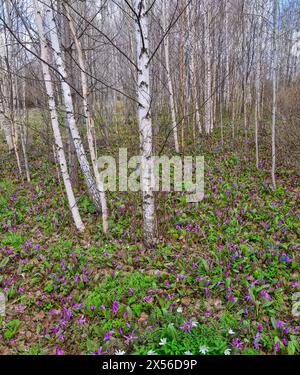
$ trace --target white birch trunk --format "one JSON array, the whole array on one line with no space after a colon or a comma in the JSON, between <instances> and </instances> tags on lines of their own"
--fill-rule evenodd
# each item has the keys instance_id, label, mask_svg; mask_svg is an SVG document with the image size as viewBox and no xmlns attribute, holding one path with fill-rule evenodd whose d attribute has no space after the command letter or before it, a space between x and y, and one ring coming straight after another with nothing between
<instances>
[{"instance_id":1,"label":"white birch trunk","mask_svg":"<svg viewBox=\"0 0 300 375\"><path fill-rule=\"evenodd\" d=\"M196 48L196 39L195 20L193 19L195 15L195 6L189 4L190 12L188 19L189 38L190 56L191 56L190 61L190 70L191 82L192 90L191 88L192 96L192 102L194 103L195 119L196 126L198 127L199 133L202 133L202 129L201 124L199 107L197 87L196 70L195 60ZM191 17L192 25L191 24L189 17Z\"/></svg>"},{"instance_id":2,"label":"white birch trunk","mask_svg":"<svg viewBox=\"0 0 300 375\"><path fill-rule=\"evenodd\" d=\"M173 132L175 149L178 154L180 151L179 149L178 136L176 120L175 103L174 97L174 93L172 81L170 73L169 50L169 39L168 34L163 41L164 45L165 58L166 70L167 80L169 95L169 103L171 111L171 124ZM164 0L163 3L163 16L162 14L163 21L163 25L164 33L166 30L166 0Z\"/></svg>"},{"instance_id":3,"label":"white birch trunk","mask_svg":"<svg viewBox=\"0 0 300 375\"><path fill-rule=\"evenodd\" d=\"M30 173L26 146L26 105L25 101L26 93L26 83L24 80L22 87L23 94L23 98L22 103L23 103L22 114L21 124L20 131L20 136L22 149L24 160L24 161L26 176L27 181L29 182L31 181L30 177Z\"/></svg>"},{"instance_id":4,"label":"white birch trunk","mask_svg":"<svg viewBox=\"0 0 300 375\"><path fill-rule=\"evenodd\" d=\"M226 111L228 111L230 98L230 86L229 65L229 32L228 28L229 18L228 6L228 2L229 1L225 0L225 11L224 9L225 15L225 44L224 48L225 54L225 75L226 73L224 85L226 87L224 88L225 94L225 101Z\"/></svg>"},{"instance_id":5,"label":"white birch trunk","mask_svg":"<svg viewBox=\"0 0 300 375\"><path fill-rule=\"evenodd\" d=\"M100 194L102 211L103 229L104 233L107 233L108 229L108 213L103 181L98 169L97 163L97 159L95 147L94 134L94 125L89 106L88 99L88 85L87 80L85 63L80 40L77 37L75 29L69 10L67 3L65 3L66 10L67 12L67 16L72 36L74 40L75 45L78 57L78 61L80 69L82 87L83 105L84 115L86 120L87 136L92 165L97 187Z\"/></svg>"},{"instance_id":6,"label":"white birch trunk","mask_svg":"<svg viewBox=\"0 0 300 375\"><path fill-rule=\"evenodd\" d=\"M277 98L277 73L276 75L277 67L277 0L273 0L273 48L272 71L273 89L272 118L272 168L271 172L273 189L277 188L276 187L276 179L275 175L276 163L276 120Z\"/></svg>"},{"instance_id":7,"label":"white birch trunk","mask_svg":"<svg viewBox=\"0 0 300 375\"><path fill-rule=\"evenodd\" d=\"M51 80L50 70L47 64L43 62L41 62L45 85L48 98L48 103L51 119L51 123L53 131L59 164L67 196L69 207L76 227L80 232L84 232L84 225L81 219L72 187L67 167L66 157L64 152L62 139L59 127L58 117L54 97L54 92ZM34 0L36 14L35 15L36 21L41 47L41 57L43 61L48 61L48 48L46 39L44 33L41 11L36 0Z\"/></svg>"},{"instance_id":8,"label":"white birch trunk","mask_svg":"<svg viewBox=\"0 0 300 375\"><path fill-rule=\"evenodd\" d=\"M140 135L141 149L142 154L141 163L141 180L142 190L143 222L144 238L146 245L151 246L155 238L156 233L155 210L155 204L152 184L153 180L153 169L151 164L152 150L152 124L150 110L150 104L151 100L150 93L150 74L148 61L149 61L148 17L145 13L145 0L134 0L134 9L137 15L135 33L137 48L137 65L138 69L137 80L137 96L138 100L137 117Z\"/></svg>"},{"instance_id":9,"label":"white birch trunk","mask_svg":"<svg viewBox=\"0 0 300 375\"><path fill-rule=\"evenodd\" d=\"M0 128L2 132L3 136L4 139L7 145L9 153L10 151L11 153L14 149L12 138L10 123L6 117L5 112L5 102L3 98L2 99L2 94L0 94ZM2 85L2 83L0 80L0 85Z\"/></svg>"},{"instance_id":10,"label":"white birch trunk","mask_svg":"<svg viewBox=\"0 0 300 375\"><path fill-rule=\"evenodd\" d=\"M209 134L212 130L212 93L211 86L212 82L211 71L211 51L210 28L210 24L211 20L210 13L210 3L208 2L205 4L208 5L204 9L204 46L205 52L204 50L205 64L205 94L204 98L205 102L205 109L204 120L206 133Z\"/></svg>"},{"instance_id":11,"label":"white birch trunk","mask_svg":"<svg viewBox=\"0 0 300 375\"><path fill-rule=\"evenodd\" d=\"M97 188L82 142L75 120L73 104L70 87L67 82L67 75L64 62L62 58L62 55L58 37L58 33L51 6L48 0L47 1L47 6L45 9L47 22L49 26L49 32L57 68L62 78L61 83L63 98L69 127L74 144L78 160L87 186L89 194L97 210L101 213L101 195Z\"/></svg>"}]
</instances>

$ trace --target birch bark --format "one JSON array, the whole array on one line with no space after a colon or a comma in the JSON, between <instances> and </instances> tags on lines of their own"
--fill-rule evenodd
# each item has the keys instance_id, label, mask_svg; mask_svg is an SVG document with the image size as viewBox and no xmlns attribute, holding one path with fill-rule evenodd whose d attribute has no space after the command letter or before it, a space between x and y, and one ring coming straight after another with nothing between
<instances>
[{"instance_id":1,"label":"birch bark","mask_svg":"<svg viewBox=\"0 0 300 375\"><path fill-rule=\"evenodd\" d=\"M62 78L61 83L62 91L69 129L71 133L79 163L88 189L89 194L97 210L101 213L101 195L97 188L82 142L77 126L74 115L74 111L70 87L67 82L67 75L63 59L59 42L57 29L50 2L47 0L47 6L45 9L46 17L49 28L49 33L54 54L54 56L57 68Z\"/></svg>"},{"instance_id":2,"label":"birch bark","mask_svg":"<svg viewBox=\"0 0 300 375\"><path fill-rule=\"evenodd\" d=\"M89 106L88 99L88 86L86 73L86 69L81 43L77 37L75 29L74 24L70 15L69 7L65 2L66 12L71 32L75 45L78 57L78 61L80 69L82 89L84 115L86 120L87 137L93 170L95 176L97 188L100 194L102 212L103 230L106 234L108 230L108 213L103 181L98 169L96 152L94 144L95 144L94 135L94 125Z\"/></svg>"},{"instance_id":3,"label":"birch bark","mask_svg":"<svg viewBox=\"0 0 300 375\"><path fill-rule=\"evenodd\" d=\"M172 81L170 73L169 44L169 39L168 35L167 35L164 40L164 46L165 58L166 70L167 80L169 95L169 103L171 111L171 124L173 132L175 149L178 154L180 151L179 149L178 136L176 120L175 103L174 97L174 93ZM167 17L166 6L166 0L164 0L163 3L163 16L162 14L163 22L163 31L165 34L166 30L166 26L167 22L166 21Z\"/></svg>"},{"instance_id":4,"label":"birch bark","mask_svg":"<svg viewBox=\"0 0 300 375\"><path fill-rule=\"evenodd\" d=\"M81 219L72 187L67 167L67 164L61 135L59 127L58 117L54 97L54 92L51 80L50 70L47 64L43 62L41 62L45 85L48 98L48 103L51 119L51 123L55 141L55 143L59 165L63 180L66 191L69 207L76 227L80 232L84 232L84 225ZM36 11L35 18L40 41L41 47L41 57L43 61L48 61L48 47L43 28L43 20L40 8L36 0L34 0L35 10Z\"/></svg>"},{"instance_id":5,"label":"birch bark","mask_svg":"<svg viewBox=\"0 0 300 375\"><path fill-rule=\"evenodd\" d=\"M153 178L153 167L151 162L152 152L152 125L150 109L151 98L150 93L150 86L149 53L148 24L148 17L145 11L145 0L134 0L133 5L136 16L135 36L137 48L137 65L138 69L137 76L137 98L139 103L137 110L137 119L139 128L141 149L142 154L141 161L141 184L142 188L143 224L144 236L145 244L149 246L153 244L156 233L155 210L155 206L154 195L152 186Z\"/></svg>"}]
</instances>

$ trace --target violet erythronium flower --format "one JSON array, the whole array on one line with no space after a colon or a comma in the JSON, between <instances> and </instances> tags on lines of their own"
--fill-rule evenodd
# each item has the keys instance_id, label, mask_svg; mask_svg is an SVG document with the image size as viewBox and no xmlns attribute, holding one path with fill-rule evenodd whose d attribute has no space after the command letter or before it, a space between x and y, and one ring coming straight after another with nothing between
<instances>
[{"instance_id":1,"label":"violet erythronium flower","mask_svg":"<svg viewBox=\"0 0 300 375\"><path fill-rule=\"evenodd\" d=\"M59 348L56 348L56 355L63 355L63 350Z\"/></svg>"},{"instance_id":2,"label":"violet erythronium flower","mask_svg":"<svg viewBox=\"0 0 300 375\"><path fill-rule=\"evenodd\" d=\"M114 332L114 330L110 330L106 332L105 333L103 337L103 340L106 341L107 341L111 339Z\"/></svg>"},{"instance_id":3,"label":"violet erythronium flower","mask_svg":"<svg viewBox=\"0 0 300 375\"><path fill-rule=\"evenodd\" d=\"M280 350L280 344L277 342L276 342L273 347L274 348L274 352L275 350L276 352Z\"/></svg>"},{"instance_id":4,"label":"violet erythronium flower","mask_svg":"<svg viewBox=\"0 0 300 375\"><path fill-rule=\"evenodd\" d=\"M279 328L283 327L285 324L285 322L279 320L279 321L276 322L276 327Z\"/></svg>"},{"instance_id":5,"label":"violet erythronium flower","mask_svg":"<svg viewBox=\"0 0 300 375\"><path fill-rule=\"evenodd\" d=\"M123 212L125 208L125 206L126 205L122 204L119 206L118 213L120 216Z\"/></svg>"},{"instance_id":6,"label":"violet erythronium flower","mask_svg":"<svg viewBox=\"0 0 300 375\"><path fill-rule=\"evenodd\" d=\"M293 289L298 287L298 283L299 285L298 281L292 281L291 284L291 288L293 288Z\"/></svg>"},{"instance_id":7,"label":"violet erythronium flower","mask_svg":"<svg viewBox=\"0 0 300 375\"><path fill-rule=\"evenodd\" d=\"M189 321L185 321L184 320L183 325L180 326L179 329L184 331L186 333L190 333L190 332L192 328L197 326L198 322L194 321L196 320L190 319Z\"/></svg>"},{"instance_id":8,"label":"violet erythronium flower","mask_svg":"<svg viewBox=\"0 0 300 375\"><path fill-rule=\"evenodd\" d=\"M102 345L101 347L99 347L97 351L92 353L92 355L104 355L108 353L104 351L103 350Z\"/></svg>"},{"instance_id":9,"label":"violet erythronium flower","mask_svg":"<svg viewBox=\"0 0 300 375\"><path fill-rule=\"evenodd\" d=\"M115 316L118 310L118 302L115 300L114 299L112 306L112 311Z\"/></svg>"},{"instance_id":10,"label":"violet erythronium flower","mask_svg":"<svg viewBox=\"0 0 300 375\"><path fill-rule=\"evenodd\" d=\"M78 324L85 324L86 323L86 319L85 319L84 315L81 315L79 319L78 320Z\"/></svg>"},{"instance_id":11,"label":"violet erythronium flower","mask_svg":"<svg viewBox=\"0 0 300 375\"><path fill-rule=\"evenodd\" d=\"M259 333L257 333L254 340L253 345L255 349L259 349L261 348L261 344L260 343L261 337Z\"/></svg>"},{"instance_id":12,"label":"violet erythronium flower","mask_svg":"<svg viewBox=\"0 0 300 375\"><path fill-rule=\"evenodd\" d=\"M263 327L262 324L258 324L257 328L258 332L262 332L263 331Z\"/></svg>"},{"instance_id":13,"label":"violet erythronium flower","mask_svg":"<svg viewBox=\"0 0 300 375\"><path fill-rule=\"evenodd\" d=\"M125 342L128 346L129 345L131 341L137 339L138 337L134 335L134 331L133 331L127 336L124 335L123 337L125 338Z\"/></svg>"},{"instance_id":14,"label":"violet erythronium flower","mask_svg":"<svg viewBox=\"0 0 300 375\"><path fill-rule=\"evenodd\" d=\"M66 318L70 318L74 315L72 313L68 308L64 307L63 308L63 317Z\"/></svg>"},{"instance_id":15,"label":"violet erythronium flower","mask_svg":"<svg viewBox=\"0 0 300 375\"><path fill-rule=\"evenodd\" d=\"M231 341L233 347L238 349L242 349L243 348L243 344L241 340L237 338L232 339L232 343Z\"/></svg>"},{"instance_id":16,"label":"violet erythronium flower","mask_svg":"<svg viewBox=\"0 0 300 375\"><path fill-rule=\"evenodd\" d=\"M58 333L60 329L59 326L54 326L51 331L53 331L51 332L55 334Z\"/></svg>"},{"instance_id":17,"label":"violet erythronium flower","mask_svg":"<svg viewBox=\"0 0 300 375\"><path fill-rule=\"evenodd\" d=\"M19 312L21 312L25 311L26 307L24 304L19 304L17 308Z\"/></svg>"},{"instance_id":18,"label":"violet erythronium flower","mask_svg":"<svg viewBox=\"0 0 300 375\"><path fill-rule=\"evenodd\" d=\"M268 300L272 300L272 297L268 294L266 290L265 289L261 291L260 294L261 297L266 299Z\"/></svg>"}]
</instances>

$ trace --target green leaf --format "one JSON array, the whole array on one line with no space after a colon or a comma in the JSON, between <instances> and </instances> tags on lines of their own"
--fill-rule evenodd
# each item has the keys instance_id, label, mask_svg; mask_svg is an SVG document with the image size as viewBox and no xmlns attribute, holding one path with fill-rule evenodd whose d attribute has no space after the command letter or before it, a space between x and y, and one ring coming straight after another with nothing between
<instances>
[{"instance_id":1,"label":"green leaf","mask_svg":"<svg viewBox=\"0 0 300 375\"><path fill-rule=\"evenodd\" d=\"M10 257L7 257L3 259L0 263L0 268L2 268L6 266L10 259Z\"/></svg>"}]
</instances>

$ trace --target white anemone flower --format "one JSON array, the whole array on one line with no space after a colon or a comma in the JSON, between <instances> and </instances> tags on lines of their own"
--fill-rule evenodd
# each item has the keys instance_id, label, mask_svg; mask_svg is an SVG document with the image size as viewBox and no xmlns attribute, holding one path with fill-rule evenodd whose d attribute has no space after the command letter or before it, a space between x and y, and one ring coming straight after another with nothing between
<instances>
[{"instance_id":1,"label":"white anemone flower","mask_svg":"<svg viewBox=\"0 0 300 375\"><path fill-rule=\"evenodd\" d=\"M230 335L234 335L236 333L230 328L228 331L228 332Z\"/></svg>"},{"instance_id":2,"label":"white anemone flower","mask_svg":"<svg viewBox=\"0 0 300 375\"><path fill-rule=\"evenodd\" d=\"M151 350L149 351L148 351L147 355L157 355L157 353L155 351Z\"/></svg>"},{"instance_id":3,"label":"white anemone flower","mask_svg":"<svg viewBox=\"0 0 300 375\"><path fill-rule=\"evenodd\" d=\"M184 351L184 355L192 355L194 354L190 351L186 351L185 353Z\"/></svg>"},{"instance_id":4,"label":"white anemone flower","mask_svg":"<svg viewBox=\"0 0 300 375\"><path fill-rule=\"evenodd\" d=\"M115 355L124 355L126 352L123 350L116 350L115 353Z\"/></svg>"},{"instance_id":5,"label":"white anemone flower","mask_svg":"<svg viewBox=\"0 0 300 375\"><path fill-rule=\"evenodd\" d=\"M162 346L165 345L167 343L167 339L166 338L162 338L161 340L160 338L160 343L158 344Z\"/></svg>"},{"instance_id":6,"label":"white anemone flower","mask_svg":"<svg viewBox=\"0 0 300 375\"><path fill-rule=\"evenodd\" d=\"M207 353L209 350L207 346L203 345L199 347L199 352L204 355L207 354Z\"/></svg>"},{"instance_id":7,"label":"white anemone flower","mask_svg":"<svg viewBox=\"0 0 300 375\"><path fill-rule=\"evenodd\" d=\"M231 353L231 349L227 348L224 352L224 355L230 355Z\"/></svg>"}]
</instances>

